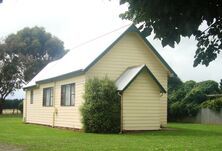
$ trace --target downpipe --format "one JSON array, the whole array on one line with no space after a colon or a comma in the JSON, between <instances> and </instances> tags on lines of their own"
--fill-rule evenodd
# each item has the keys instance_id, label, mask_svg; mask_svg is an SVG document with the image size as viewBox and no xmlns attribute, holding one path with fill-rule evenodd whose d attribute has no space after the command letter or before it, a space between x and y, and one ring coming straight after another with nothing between
<instances>
[{"instance_id":1,"label":"downpipe","mask_svg":"<svg viewBox=\"0 0 222 151\"><path fill-rule=\"evenodd\" d=\"M120 112L120 134L124 133L123 132L123 96L121 92L118 92L118 96L119 95L121 100L119 101L121 101L120 104L121 105Z\"/></svg>"}]
</instances>

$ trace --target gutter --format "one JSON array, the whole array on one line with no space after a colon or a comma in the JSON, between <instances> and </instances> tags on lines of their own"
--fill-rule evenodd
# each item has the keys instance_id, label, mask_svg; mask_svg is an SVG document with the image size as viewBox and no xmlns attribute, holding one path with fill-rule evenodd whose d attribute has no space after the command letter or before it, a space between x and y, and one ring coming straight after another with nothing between
<instances>
[{"instance_id":1,"label":"gutter","mask_svg":"<svg viewBox=\"0 0 222 151\"><path fill-rule=\"evenodd\" d=\"M73 72L71 72L64 74L54 77L42 80L36 81L36 84L39 84L51 82L61 80L68 78L70 78L74 76L78 76L84 74L85 73L84 70L81 69Z\"/></svg>"},{"instance_id":2,"label":"gutter","mask_svg":"<svg viewBox=\"0 0 222 151\"><path fill-rule=\"evenodd\" d=\"M68 78L69 78L81 75L85 73L85 70L81 69L73 72L70 72L65 74L50 78L42 80L36 81L36 84L31 86L25 87L22 89L24 90L38 86L40 84L52 82L65 79Z\"/></svg>"}]
</instances>

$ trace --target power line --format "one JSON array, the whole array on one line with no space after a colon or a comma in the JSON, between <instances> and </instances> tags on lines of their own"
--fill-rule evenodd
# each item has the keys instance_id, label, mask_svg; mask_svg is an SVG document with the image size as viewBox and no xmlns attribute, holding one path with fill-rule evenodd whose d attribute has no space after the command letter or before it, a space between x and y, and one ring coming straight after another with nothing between
<instances>
[{"instance_id":1,"label":"power line","mask_svg":"<svg viewBox=\"0 0 222 151\"><path fill-rule=\"evenodd\" d=\"M126 27L132 24L131 22L130 24L128 24L116 29L109 32L101 35L97 37L84 42L79 44L80 45L77 45L67 50L72 50L82 46L86 44L96 40L110 34L121 29Z\"/></svg>"}]
</instances>

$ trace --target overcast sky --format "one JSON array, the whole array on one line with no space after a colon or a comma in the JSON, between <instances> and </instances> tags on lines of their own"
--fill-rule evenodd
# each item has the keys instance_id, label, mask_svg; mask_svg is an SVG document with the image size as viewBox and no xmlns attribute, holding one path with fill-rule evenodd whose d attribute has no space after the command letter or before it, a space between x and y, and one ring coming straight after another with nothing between
<instances>
[{"instance_id":1,"label":"overcast sky","mask_svg":"<svg viewBox=\"0 0 222 151\"><path fill-rule=\"evenodd\" d=\"M53 0L4 0L2 4L0 4L0 17L1 21L0 26L0 37L1 39L11 33L15 33L25 27L40 26L45 28L47 32L49 32L61 39L64 43L66 49L70 49L78 44L93 38L117 28L130 23L129 21L124 21L119 18L119 14L127 10L127 5L119 6L119 0ZM209 80L219 81L222 77L222 56L220 55L217 60L213 62L207 67L201 65L195 68L192 68L196 46L196 42L194 38L182 38L181 43L174 48L167 47L163 48L159 40L153 40L153 35L147 38L183 81L192 80L198 81ZM23 95L20 91L13 96L16 97L22 97Z\"/></svg>"}]
</instances>

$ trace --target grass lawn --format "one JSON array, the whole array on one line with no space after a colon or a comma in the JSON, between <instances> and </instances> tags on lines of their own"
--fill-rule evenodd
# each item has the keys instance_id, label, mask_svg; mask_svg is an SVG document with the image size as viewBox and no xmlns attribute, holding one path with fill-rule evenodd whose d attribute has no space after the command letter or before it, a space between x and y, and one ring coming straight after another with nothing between
<instances>
[{"instance_id":1,"label":"grass lawn","mask_svg":"<svg viewBox=\"0 0 222 151\"><path fill-rule=\"evenodd\" d=\"M169 124L168 128L169 127L175 130L161 131L152 131L140 133L122 134L93 134L89 133L77 132L66 130L56 129L48 127L28 124L23 124L20 117L0 116L0 147L5 145L17 147L17 148L30 151L60 151L93 150L97 151L102 150L131 150L135 151L142 150L174 150L178 151L193 150L201 150L199 151L208 150L222 150L222 126L216 125L185 124Z\"/></svg>"}]
</instances>

